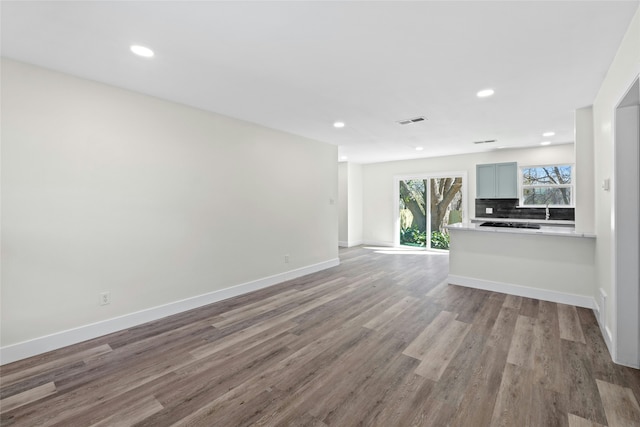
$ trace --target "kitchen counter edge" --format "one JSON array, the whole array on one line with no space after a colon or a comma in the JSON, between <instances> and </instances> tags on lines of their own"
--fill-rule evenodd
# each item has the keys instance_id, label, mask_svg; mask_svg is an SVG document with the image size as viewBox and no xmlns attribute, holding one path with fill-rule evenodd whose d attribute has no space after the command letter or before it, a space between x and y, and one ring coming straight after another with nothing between
<instances>
[{"instance_id":1,"label":"kitchen counter edge","mask_svg":"<svg viewBox=\"0 0 640 427\"><path fill-rule=\"evenodd\" d=\"M553 226L547 227L543 226L539 229L530 229L514 228L496 227L480 226L480 224L474 223L459 223L446 226L447 229L451 230L455 230L479 232L500 233L535 235L543 235L567 237L596 238L596 235L592 233L588 233L576 232L574 227L567 227Z\"/></svg>"},{"instance_id":2,"label":"kitchen counter edge","mask_svg":"<svg viewBox=\"0 0 640 427\"><path fill-rule=\"evenodd\" d=\"M562 225L571 226L575 225L575 221L565 220L554 220L534 219L512 218L486 217L474 217L476 218L471 218L470 222L503 222L526 223L531 223L543 225L545 224L558 225Z\"/></svg>"}]
</instances>

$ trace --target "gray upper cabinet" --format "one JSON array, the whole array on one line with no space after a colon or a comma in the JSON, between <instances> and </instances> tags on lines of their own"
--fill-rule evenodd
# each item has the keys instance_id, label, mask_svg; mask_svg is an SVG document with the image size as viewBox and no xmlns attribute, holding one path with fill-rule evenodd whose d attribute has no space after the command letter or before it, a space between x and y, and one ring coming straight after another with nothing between
<instances>
[{"instance_id":1,"label":"gray upper cabinet","mask_svg":"<svg viewBox=\"0 0 640 427\"><path fill-rule=\"evenodd\" d=\"M476 165L476 198L518 198L517 189L517 162L509 162L507 163L483 164Z\"/></svg>"},{"instance_id":2,"label":"gray upper cabinet","mask_svg":"<svg viewBox=\"0 0 640 427\"><path fill-rule=\"evenodd\" d=\"M476 198L495 198L496 176L496 171L495 164L480 164L476 166L476 182L477 186L476 191Z\"/></svg>"}]
</instances>

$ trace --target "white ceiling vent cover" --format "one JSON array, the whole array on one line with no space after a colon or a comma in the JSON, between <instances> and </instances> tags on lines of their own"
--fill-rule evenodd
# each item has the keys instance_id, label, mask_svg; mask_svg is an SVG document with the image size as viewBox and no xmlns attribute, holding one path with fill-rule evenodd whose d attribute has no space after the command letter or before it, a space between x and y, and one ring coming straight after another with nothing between
<instances>
[{"instance_id":1,"label":"white ceiling vent cover","mask_svg":"<svg viewBox=\"0 0 640 427\"><path fill-rule=\"evenodd\" d=\"M427 120L425 116L420 116L412 118L397 121L397 123L401 125L405 125L420 122L425 121Z\"/></svg>"}]
</instances>

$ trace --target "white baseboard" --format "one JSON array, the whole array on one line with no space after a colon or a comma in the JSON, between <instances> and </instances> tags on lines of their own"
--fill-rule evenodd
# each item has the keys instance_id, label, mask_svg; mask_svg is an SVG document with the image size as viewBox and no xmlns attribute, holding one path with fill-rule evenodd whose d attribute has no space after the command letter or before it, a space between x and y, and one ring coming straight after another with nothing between
<instances>
[{"instance_id":1,"label":"white baseboard","mask_svg":"<svg viewBox=\"0 0 640 427\"><path fill-rule=\"evenodd\" d=\"M394 247L394 242L381 241L365 240L360 244L371 246Z\"/></svg>"},{"instance_id":2,"label":"white baseboard","mask_svg":"<svg viewBox=\"0 0 640 427\"><path fill-rule=\"evenodd\" d=\"M629 367L636 369L640 369L640 361L635 364L619 360L617 353L613 350L615 349L612 332L609 327L605 325L606 319L605 313L606 307L606 294L602 288L599 288L599 292L601 304L595 304L596 308L593 310L597 312L596 317L595 315L600 331L612 360L617 364Z\"/></svg>"},{"instance_id":3,"label":"white baseboard","mask_svg":"<svg viewBox=\"0 0 640 427\"><path fill-rule=\"evenodd\" d=\"M611 331L604 325L604 321L603 310L606 308L596 302L598 301L594 299L594 315L610 355L613 359L613 344ZM603 293L602 288L599 292Z\"/></svg>"},{"instance_id":4,"label":"white baseboard","mask_svg":"<svg viewBox=\"0 0 640 427\"><path fill-rule=\"evenodd\" d=\"M344 241L339 241L338 244L339 247L346 247L348 248L361 245L364 243L360 240L355 240L357 241L348 241L350 242Z\"/></svg>"},{"instance_id":5,"label":"white baseboard","mask_svg":"<svg viewBox=\"0 0 640 427\"><path fill-rule=\"evenodd\" d=\"M594 306L592 310L594 314L594 316L598 322L599 323L600 316L601 312L601 310L600 306L594 298Z\"/></svg>"},{"instance_id":6,"label":"white baseboard","mask_svg":"<svg viewBox=\"0 0 640 427\"><path fill-rule=\"evenodd\" d=\"M601 331L610 354L613 359L613 338L611 330L607 327L603 327L603 325L600 325Z\"/></svg>"},{"instance_id":7,"label":"white baseboard","mask_svg":"<svg viewBox=\"0 0 640 427\"><path fill-rule=\"evenodd\" d=\"M459 285L479 289L520 296L553 302L593 309L597 306L593 297L564 293L555 291L505 283L488 281L474 278L454 275L449 275L447 280L449 284Z\"/></svg>"},{"instance_id":8,"label":"white baseboard","mask_svg":"<svg viewBox=\"0 0 640 427\"><path fill-rule=\"evenodd\" d=\"M600 321L601 317L596 315L596 319L608 351L611 358L616 364L633 368L640 369L640 364L631 364L618 360L617 355L614 351L613 338L612 331Z\"/></svg>"},{"instance_id":9,"label":"white baseboard","mask_svg":"<svg viewBox=\"0 0 640 427\"><path fill-rule=\"evenodd\" d=\"M74 344L156 320L216 302L268 287L289 280L339 265L339 258L331 260L278 274L204 294L117 317L44 336L0 348L0 365L6 364Z\"/></svg>"}]
</instances>

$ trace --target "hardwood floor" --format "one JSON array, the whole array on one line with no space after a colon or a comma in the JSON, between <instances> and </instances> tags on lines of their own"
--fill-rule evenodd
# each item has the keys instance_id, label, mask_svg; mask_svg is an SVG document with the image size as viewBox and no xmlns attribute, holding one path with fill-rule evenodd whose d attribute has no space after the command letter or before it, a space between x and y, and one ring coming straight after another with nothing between
<instances>
[{"instance_id":1,"label":"hardwood floor","mask_svg":"<svg viewBox=\"0 0 640 427\"><path fill-rule=\"evenodd\" d=\"M640 371L612 364L591 310L445 284L449 257L439 254L393 254L393 250L376 251L365 248L342 249L340 266L253 293L1 367L1 426L165 426L176 425L203 426L414 426L640 426Z\"/></svg>"}]
</instances>

